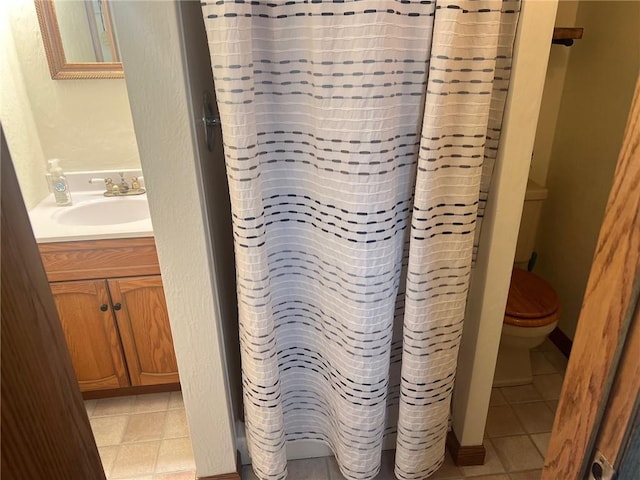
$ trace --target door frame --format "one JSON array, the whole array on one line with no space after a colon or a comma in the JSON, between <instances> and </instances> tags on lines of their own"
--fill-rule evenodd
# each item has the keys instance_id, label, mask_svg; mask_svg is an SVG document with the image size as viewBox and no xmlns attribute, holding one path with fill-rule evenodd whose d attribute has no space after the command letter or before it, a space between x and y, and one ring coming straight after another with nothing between
<instances>
[{"instance_id":1,"label":"door frame","mask_svg":"<svg viewBox=\"0 0 640 480\"><path fill-rule=\"evenodd\" d=\"M569 479L582 479L589 470L596 448L607 456L607 460L614 466L618 463L628 438L627 431L635 413L640 392L640 367L637 354L640 343L640 328L637 309L640 295L640 186L640 80L639 76L629 115L612 187L600 232L556 415L543 470L542 480Z\"/></svg>"},{"instance_id":2,"label":"door frame","mask_svg":"<svg viewBox=\"0 0 640 480\"><path fill-rule=\"evenodd\" d=\"M202 116L201 110L191 108L188 72L185 53L185 30L190 25L183 25L179 1L173 0L156 2L111 2L112 18L116 27L133 121L147 193L176 355L197 471L203 477L236 471L236 437L226 351L222 325L221 287L216 272L219 268L213 255L211 235L207 227L206 202L201 183L200 159L195 131Z\"/></svg>"}]
</instances>

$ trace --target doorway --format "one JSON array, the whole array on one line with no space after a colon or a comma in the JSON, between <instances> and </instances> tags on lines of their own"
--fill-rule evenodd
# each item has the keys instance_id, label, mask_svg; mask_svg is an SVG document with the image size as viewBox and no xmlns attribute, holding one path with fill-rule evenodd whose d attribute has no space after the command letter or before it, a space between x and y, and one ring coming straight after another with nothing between
<instances>
[{"instance_id":1,"label":"doorway","mask_svg":"<svg viewBox=\"0 0 640 480\"><path fill-rule=\"evenodd\" d=\"M43 257L81 388L87 397L128 394L124 397L86 400L86 408L108 478L116 478L144 474L187 472L195 477L195 466L182 396L178 389L177 369L163 295L157 258L144 194L111 199L102 195L109 190L102 177L111 176L123 195L125 181L130 194L145 187L130 110L126 86L122 78L52 80L42 39L32 32L40 30L34 2L11 2L2 5L2 59L4 75L2 81L2 121L17 172L24 201L32 211L33 228L43 250ZM60 157L73 203L70 207L56 207L45 180L46 158ZM153 329L141 324L137 301L145 297L155 323ZM116 221L110 224L107 211L90 209L97 206L108 208L130 202L124 210L113 209ZM151 339L154 335L165 340L165 348ZM135 214L121 223L117 217L124 214ZM145 355L140 348L143 344L152 344ZM158 384L149 395L146 385ZM161 376L153 364L165 370L166 375ZM124 251L125 258L118 260L117 251ZM139 241L130 241L121 237L137 237Z\"/></svg>"}]
</instances>

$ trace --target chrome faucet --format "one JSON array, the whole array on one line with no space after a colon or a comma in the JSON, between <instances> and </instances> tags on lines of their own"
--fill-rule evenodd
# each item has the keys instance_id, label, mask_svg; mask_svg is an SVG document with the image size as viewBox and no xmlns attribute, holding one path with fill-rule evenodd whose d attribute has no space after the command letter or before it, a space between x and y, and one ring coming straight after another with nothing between
<instances>
[{"instance_id":1,"label":"chrome faucet","mask_svg":"<svg viewBox=\"0 0 640 480\"><path fill-rule=\"evenodd\" d=\"M124 176L125 175L121 172L118 174L120 175L120 179L119 188L120 194L126 194L130 189L129 184L125 181Z\"/></svg>"},{"instance_id":2,"label":"chrome faucet","mask_svg":"<svg viewBox=\"0 0 640 480\"><path fill-rule=\"evenodd\" d=\"M134 176L131 180L131 185L129 185L125 179L123 173L119 173L120 177L120 181L119 184L114 184L112 178L95 177L90 179L89 183L105 182L106 191L102 194L107 197L119 196L136 195L145 194L145 189L140 187L139 181L144 177L140 176Z\"/></svg>"}]
</instances>

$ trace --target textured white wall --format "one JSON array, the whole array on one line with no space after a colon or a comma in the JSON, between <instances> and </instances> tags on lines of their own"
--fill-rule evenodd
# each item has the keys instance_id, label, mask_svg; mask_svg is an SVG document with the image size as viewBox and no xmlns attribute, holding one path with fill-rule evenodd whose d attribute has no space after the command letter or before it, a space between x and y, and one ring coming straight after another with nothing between
<instances>
[{"instance_id":1,"label":"textured white wall","mask_svg":"<svg viewBox=\"0 0 640 480\"><path fill-rule=\"evenodd\" d=\"M523 0L515 46L511 82L509 90L498 157L494 174L492 189L484 219L476 268L473 272L466 312L464 329L459 355L453 406L453 429L462 446L482 445L499 343L518 233L541 99L557 4L557 0Z\"/></svg>"},{"instance_id":2,"label":"textured white wall","mask_svg":"<svg viewBox=\"0 0 640 480\"><path fill-rule=\"evenodd\" d=\"M11 85L7 79L2 79L3 98L9 98L9 106L2 106L2 121L6 129L7 139L17 171L20 183L30 207L34 198L47 196L46 184L35 170L46 170L46 158L60 158L65 171L100 170L112 170L141 167L128 102L125 80L119 79L97 80L51 80L33 0L13 0L9 2L1 2L5 24L2 29L3 42L11 36L13 40L15 55L2 55L0 62L3 74L12 76ZM40 144L44 159L19 147L21 143ZM20 121L20 116L29 116L26 111L31 112L31 122ZM27 168L22 165L39 165L43 163L41 168ZM25 112L17 116L13 113L19 109Z\"/></svg>"},{"instance_id":3,"label":"textured white wall","mask_svg":"<svg viewBox=\"0 0 640 480\"><path fill-rule=\"evenodd\" d=\"M558 327L570 338L574 336L602 220L614 173L637 77L640 70L640 3L625 1L584 1L580 0L575 25L585 27L584 38L577 41L571 52L562 93L546 182L550 194L544 205L538 232L536 271L552 284L558 293L563 309Z\"/></svg>"},{"instance_id":4,"label":"textured white wall","mask_svg":"<svg viewBox=\"0 0 640 480\"><path fill-rule=\"evenodd\" d=\"M531 164L530 178L541 185L546 185L547 175L551 158L551 152L557 125L558 116L568 63L572 49L557 44L551 48L539 118L537 125L536 135ZM555 27L567 27L580 26L575 23L578 5L577 1L564 0L559 2L557 11ZM579 48L582 42L578 40L575 47Z\"/></svg>"},{"instance_id":5,"label":"textured white wall","mask_svg":"<svg viewBox=\"0 0 640 480\"><path fill-rule=\"evenodd\" d=\"M119 34L120 49L131 100L131 106L145 177L164 285L198 476L223 474L235 471L236 450L221 334L220 317L214 266L211 261L203 207L203 197L199 191L197 160L189 111L176 2L153 1L149 2L113 2L113 15Z\"/></svg>"},{"instance_id":6,"label":"textured white wall","mask_svg":"<svg viewBox=\"0 0 640 480\"><path fill-rule=\"evenodd\" d=\"M36 125L31 110L22 73L19 65L16 48L9 24L9 2L0 2L0 72L0 119L11 154L20 184L25 203L28 209L33 207L48 194L48 190L45 179L45 157L37 133Z\"/></svg>"}]
</instances>

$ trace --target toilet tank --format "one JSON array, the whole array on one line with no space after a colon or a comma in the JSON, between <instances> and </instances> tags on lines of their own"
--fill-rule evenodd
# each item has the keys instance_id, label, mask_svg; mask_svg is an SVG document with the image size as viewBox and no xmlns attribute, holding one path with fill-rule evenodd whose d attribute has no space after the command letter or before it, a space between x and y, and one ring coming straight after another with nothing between
<instances>
[{"instance_id":1,"label":"toilet tank","mask_svg":"<svg viewBox=\"0 0 640 480\"><path fill-rule=\"evenodd\" d=\"M543 202L547 197L547 189L529 179L527 185L523 209L517 243L514 263L525 267L534 250L534 245L539 221Z\"/></svg>"}]
</instances>

